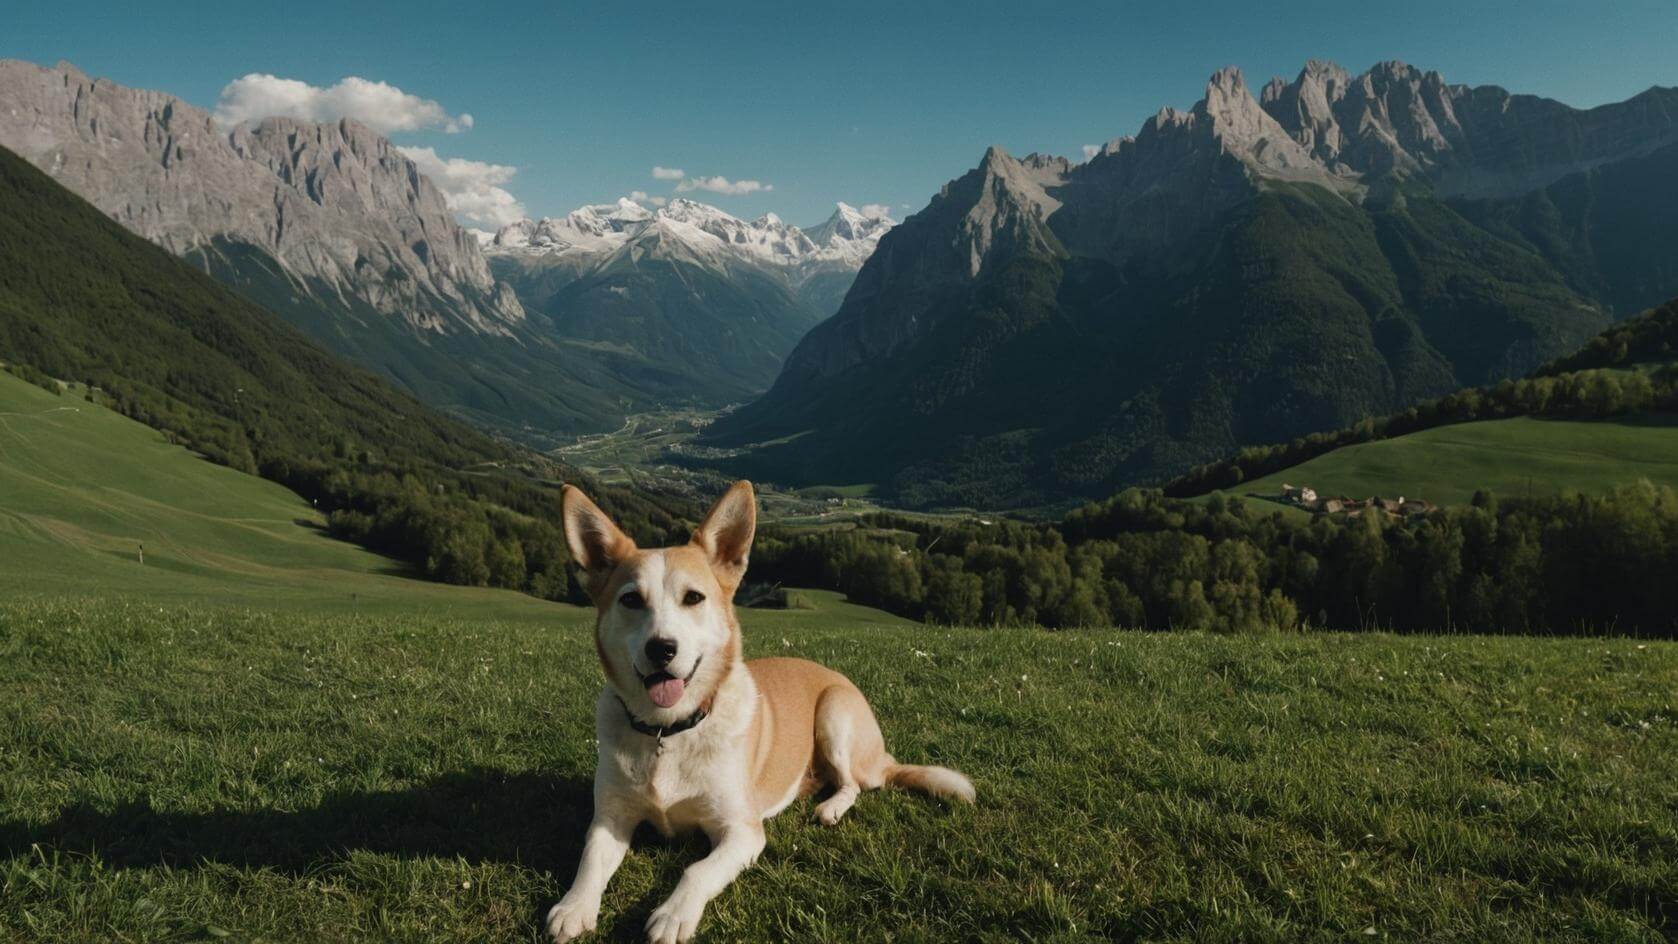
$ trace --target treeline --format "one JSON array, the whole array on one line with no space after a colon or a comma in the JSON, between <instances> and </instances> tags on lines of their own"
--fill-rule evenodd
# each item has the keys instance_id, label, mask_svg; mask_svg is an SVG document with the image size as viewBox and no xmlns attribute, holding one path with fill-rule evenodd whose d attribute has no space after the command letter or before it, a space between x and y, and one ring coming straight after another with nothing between
<instances>
[{"instance_id":1,"label":"treeline","mask_svg":"<svg viewBox=\"0 0 1678 944\"><path fill-rule=\"evenodd\" d=\"M340 434L318 444L272 433L262 411L251 410L248 426L198 409L159 392L107 380L115 388L106 390L89 381L106 405L162 431L165 436L215 462L283 484L327 515L330 533L412 566L418 575L441 582L517 590L548 599L585 603L588 596L571 568L560 521L560 468L498 444L490 454L468 447L442 454L460 464L457 468L434 460L433 443L411 443L387 436L372 444ZM685 538L690 524L664 505L624 490L583 483L638 541L662 543Z\"/></svg>"},{"instance_id":2,"label":"treeline","mask_svg":"<svg viewBox=\"0 0 1678 944\"><path fill-rule=\"evenodd\" d=\"M1642 363L1678 360L1678 299L1610 327L1591 340L1578 352L1545 365L1535 374L1553 376L1569 372L1597 368L1619 367Z\"/></svg>"},{"instance_id":3,"label":"treeline","mask_svg":"<svg viewBox=\"0 0 1678 944\"><path fill-rule=\"evenodd\" d=\"M20 363L0 364L0 368L24 381L47 391L55 395L63 395L63 386L45 373L28 364Z\"/></svg>"},{"instance_id":4,"label":"treeline","mask_svg":"<svg viewBox=\"0 0 1678 944\"><path fill-rule=\"evenodd\" d=\"M589 599L575 569L571 567L560 520L558 482L524 483L498 475L450 475L434 469L397 470L389 465L327 465L281 460L263 465L262 475L283 484L327 510L331 534L411 564L425 578L454 584L512 589L548 599L584 603ZM593 487L594 496L641 542L660 544L686 539L690 525L658 505L621 490Z\"/></svg>"},{"instance_id":5,"label":"treeline","mask_svg":"<svg viewBox=\"0 0 1678 944\"><path fill-rule=\"evenodd\" d=\"M1574 355L1549 363L1529 378L1463 390L1384 417L1368 418L1350 427L1301 437L1285 444L1244 448L1229 458L1198 467L1164 485L1165 494L1174 497L1189 497L1239 486L1242 482L1269 475L1342 447L1395 437L1445 425L1518 416L1602 418L1640 410L1678 411L1678 366L1671 363L1678 352L1678 299L1605 330ZM1662 363L1666 366L1642 371L1615 370L1633 365Z\"/></svg>"},{"instance_id":6,"label":"treeline","mask_svg":"<svg viewBox=\"0 0 1678 944\"><path fill-rule=\"evenodd\" d=\"M1678 493L1644 483L1601 496L1572 496L1503 501L1483 492L1468 506L1446 509L1410 523L1378 516L1302 518L1254 509L1241 499L1219 496L1197 503L1169 499L1157 490L1133 490L1076 511L1056 526L1014 522L943 524L895 515L873 516L855 530L765 536L754 552L754 577L840 590L854 600L910 617L960 625L1109 626L1250 633L1314 628L1554 634L1608 632L1678 636Z\"/></svg>"}]
</instances>

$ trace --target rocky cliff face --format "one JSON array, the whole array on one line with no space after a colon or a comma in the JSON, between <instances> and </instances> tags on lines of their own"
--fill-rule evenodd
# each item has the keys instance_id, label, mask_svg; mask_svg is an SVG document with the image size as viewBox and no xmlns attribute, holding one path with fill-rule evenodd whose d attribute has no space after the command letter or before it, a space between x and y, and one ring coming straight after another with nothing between
<instances>
[{"instance_id":1,"label":"rocky cliff face","mask_svg":"<svg viewBox=\"0 0 1678 944\"><path fill-rule=\"evenodd\" d=\"M326 303L353 302L394 318L420 333L510 335L525 315L513 291L493 278L475 239L456 223L441 194L389 141L351 120L321 125L276 117L251 127L220 127L207 112L164 93L129 88L88 76L67 63L49 69L16 60L0 62L0 144L20 154L132 231L179 254L215 255L234 247L252 247L275 259L300 289Z\"/></svg>"},{"instance_id":2,"label":"rocky cliff face","mask_svg":"<svg viewBox=\"0 0 1678 944\"><path fill-rule=\"evenodd\" d=\"M1441 196L1485 198L1523 193L1602 164L1642 155L1678 140L1678 90L1655 88L1624 102L1582 110L1540 97L1513 94L1496 86L1449 85L1440 74L1395 61L1383 62L1356 78L1336 64L1312 60L1291 83L1275 77L1262 89L1262 108L1318 163L1335 174L1367 178L1392 173L1419 174L1432 179Z\"/></svg>"}]
</instances>

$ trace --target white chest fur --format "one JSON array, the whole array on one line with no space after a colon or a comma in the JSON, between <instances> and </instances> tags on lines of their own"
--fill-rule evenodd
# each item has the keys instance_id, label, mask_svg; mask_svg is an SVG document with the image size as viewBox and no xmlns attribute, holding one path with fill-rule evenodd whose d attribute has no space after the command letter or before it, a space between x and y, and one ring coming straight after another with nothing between
<instances>
[{"instance_id":1,"label":"white chest fur","mask_svg":"<svg viewBox=\"0 0 1678 944\"><path fill-rule=\"evenodd\" d=\"M729 683L719 695L711 715L691 729L661 738L637 732L629 724L623 708L610 693L603 694L600 715L599 799L622 806L667 835L739 816L749 804L751 793L749 731L756 700L755 687L747 683L743 690Z\"/></svg>"}]
</instances>

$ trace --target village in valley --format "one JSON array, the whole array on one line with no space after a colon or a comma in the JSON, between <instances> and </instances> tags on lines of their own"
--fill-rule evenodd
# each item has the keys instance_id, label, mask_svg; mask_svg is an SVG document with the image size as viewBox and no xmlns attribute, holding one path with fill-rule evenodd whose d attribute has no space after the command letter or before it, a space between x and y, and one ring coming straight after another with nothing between
<instances>
[{"instance_id":1,"label":"village in valley","mask_svg":"<svg viewBox=\"0 0 1678 944\"><path fill-rule=\"evenodd\" d=\"M1358 518L1366 513L1383 515L1396 519L1424 515L1435 510L1436 506L1429 501L1400 496L1393 500L1378 496L1362 499L1354 499L1343 496L1331 497L1320 496L1311 486L1294 486L1283 482L1280 496L1274 500L1318 515L1342 515L1348 518Z\"/></svg>"}]
</instances>

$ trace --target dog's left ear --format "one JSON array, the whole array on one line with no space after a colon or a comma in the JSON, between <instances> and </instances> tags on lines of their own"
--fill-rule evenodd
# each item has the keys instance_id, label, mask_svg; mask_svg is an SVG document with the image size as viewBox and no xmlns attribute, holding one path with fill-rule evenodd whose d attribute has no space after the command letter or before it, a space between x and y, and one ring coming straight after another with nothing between
<instances>
[{"instance_id":1,"label":"dog's left ear","mask_svg":"<svg viewBox=\"0 0 1678 944\"><path fill-rule=\"evenodd\" d=\"M735 482L712 508L693 534L691 543L705 552L719 580L731 593L738 587L747 569L749 554L755 531L756 508L755 493L750 481Z\"/></svg>"}]
</instances>

